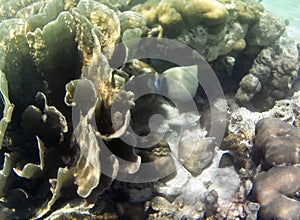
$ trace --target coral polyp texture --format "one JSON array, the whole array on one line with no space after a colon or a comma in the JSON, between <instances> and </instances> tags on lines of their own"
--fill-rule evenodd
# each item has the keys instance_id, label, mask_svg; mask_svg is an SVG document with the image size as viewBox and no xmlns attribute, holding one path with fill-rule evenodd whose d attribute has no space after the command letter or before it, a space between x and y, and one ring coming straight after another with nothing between
<instances>
[{"instance_id":1,"label":"coral polyp texture","mask_svg":"<svg viewBox=\"0 0 300 220\"><path fill-rule=\"evenodd\" d=\"M279 119L269 118L265 118L256 124L256 133L255 150L265 162L269 170L261 173L255 178L254 194L261 205L260 216L263 219L284 218L288 215L292 218L296 218L300 215L299 210L300 204L298 199L299 185L299 181L298 177L299 171L299 166L291 166L299 164L299 157L298 153L300 136L300 130ZM287 166L279 166L284 164ZM279 207L276 209L273 207Z\"/></svg>"},{"instance_id":2,"label":"coral polyp texture","mask_svg":"<svg viewBox=\"0 0 300 220\"><path fill-rule=\"evenodd\" d=\"M300 104L299 87L299 49L285 37L285 23L267 11L258 1L223 0L14 0L0 0L0 95L1 99L0 144L0 219L204 219L255 219L261 205L259 214L262 219L283 218L284 209L289 207L293 215L299 215L299 204L290 205L290 200L296 199L298 190L297 186L299 132L288 123L300 127ZM145 57L131 60L138 52L151 50L154 46L140 45L143 39L156 39L158 43L163 38L169 38L192 48L195 55L197 51L220 78L228 103L223 96L210 104L201 85L197 84L202 65L192 64L180 66L173 62ZM212 125L225 123L222 114L229 116L221 147L209 133ZM176 102L185 106L189 102L195 103L195 108L181 111L177 107ZM156 178L143 182L135 178L148 174ZM117 58L128 62L113 66ZM254 201L248 200L254 184ZM293 181L285 183L284 176L290 176ZM144 164L153 164L149 170L143 169ZM138 97L145 88L150 93ZM277 187L270 187L269 182L278 182ZM186 54L178 54L173 56L181 56L184 64ZM211 115L216 111L215 117L209 122ZM155 113L164 116L157 120ZM157 95L163 91L168 97ZM281 119L270 119L258 120L268 117ZM289 184L289 190L282 189ZM282 206L273 211L273 207ZM165 52L159 47L158 52ZM147 81L140 80L147 76ZM145 148L146 139L149 146Z\"/></svg>"}]
</instances>

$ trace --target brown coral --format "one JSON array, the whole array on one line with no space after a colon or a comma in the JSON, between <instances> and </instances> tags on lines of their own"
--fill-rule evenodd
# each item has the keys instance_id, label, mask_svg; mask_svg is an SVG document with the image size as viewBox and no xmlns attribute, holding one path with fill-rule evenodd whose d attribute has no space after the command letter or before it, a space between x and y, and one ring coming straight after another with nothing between
<instances>
[{"instance_id":1,"label":"brown coral","mask_svg":"<svg viewBox=\"0 0 300 220\"><path fill-rule=\"evenodd\" d=\"M256 128L255 151L258 154L262 157L268 166L271 166L285 164L298 164L300 161L299 149L300 145L300 131L296 128L285 122L279 119L273 118L265 118L257 123Z\"/></svg>"}]
</instances>

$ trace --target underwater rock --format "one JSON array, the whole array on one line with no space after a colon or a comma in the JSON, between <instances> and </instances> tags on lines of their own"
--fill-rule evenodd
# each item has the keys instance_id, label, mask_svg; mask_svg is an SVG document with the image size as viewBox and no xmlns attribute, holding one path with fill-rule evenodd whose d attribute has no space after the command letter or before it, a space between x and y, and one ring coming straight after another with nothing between
<instances>
[{"instance_id":1,"label":"underwater rock","mask_svg":"<svg viewBox=\"0 0 300 220\"><path fill-rule=\"evenodd\" d=\"M287 164L298 164L300 161L300 157L298 154L298 150L300 146L300 131L296 128L289 124L279 119L273 118L265 118L256 123L256 134L255 145L254 151L263 158L263 159L268 166L273 166Z\"/></svg>"},{"instance_id":2,"label":"underwater rock","mask_svg":"<svg viewBox=\"0 0 300 220\"><path fill-rule=\"evenodd\" d=\"M75 203L74 205L72 204L68 204L61 208L52 212L49 216L45 217L43 217L43 219L48 220L70 219L95 219L100 218L112 220L116 220L120 217L115 213L108 213L94 214L89 211L85 206L80 203Z\"/></svg>"},{"instance_id":3,"label":"underwater rock","mask_svg":"<svg viewBox=\"0 0 300 220\"><path fill-rule=\"evenodd\" d=\"M193 146L188 144L188 142L194 142L190 139L195 139L195 142L201 143L212 142L210 139L205 137L207 130L197 130L197 124L199 127L199 116L197 116L190 111L182 116L184 122L181 126L187 131L182 137L186 143L185 154L188 155L188 149L191 154L186 161L187 165L196 165L196 168L189 169L187 166L180 161L179 156L184 156L180 151L180 146L176 147L177 145L176 134L169 134L166 138L174 155L178 152L178 159L174 161L176 168L177 166L176 173L172 179L162 182L156 187L156 191L171 203L174 208L168 211L170 218L176 219L185 216L192 219L199 218L203 218L206 210L210 209L209 205L206 207L204 203L206 195L212 190L216 191L218 195L218 202L220 205L218 210L222 210L223 217L229 213L230 207L234 202L241 183L239 176L235 171L233 167L219 168L219 162L222 152L218 151L212 146L200 154L196 154L192 152ZM163 209L152 216L165 216ZM200 145L195 144L194 148L203 150ZM204 170L201 166L206 164L207 166ZM197 139L196 140L194 132L196 134ZM192 138L189 134L193 135ZM244 209L240 212L243 213ZM205 144L201 146L206 146Z\"/></svg>"},{"instance_id":4,"label":"underwater rock","mask_svg":"<svg viewBox=\"0 0 300 220\"><path fill-rule=\"evenodd\" d=\"M246 170L253 169L253 163L250 154L251 150L253 147L255 135L255 125L260 119L264 117L264 115L256 112L252 112L245 108L230 109L230 116L228 119L228 133L225 137L223 142L220 147L223 150L227 150L231 152L234 156L234 165L238 170L242 167L246 169Z\"/></svg>"},{"instance_id":5,"label":"underwater rock","mask_svg":"<svg viewBox=\"0 0 300 220\"><path fill-rule=\"evenodd\" d=\"M258 78L255 76L251 74L247 74L247 75L243 77L239 84L240 88L238 90L235 95L235 98L241 102L247 102L251 100L255 94L257 94L261 89L261 84Z\"/></svg>"},{"instance_id":6,"label":"underwater rock","mask_svg":"<svg viewBox=\"0 0 300 220\"><path fill-rule=\"evenodd\" d=\"M142 204L136 203L120 202L118 203L117 204L117 212L119 216L119 218L126 219L130 219L134 220L145 219L146 217L145 208Z\"/></svg>"},{"instance_id":7,"label":"underwater rock","mask_svg":"<svg viewBox=\"0 0 300 220\"><path fill-rule=\"evenodd\" d=\"M264 49L259 53L252 66L248 74L243 78L252 78L257 77L259 81L258 83L256 78L254 78L258 88L247 91L244 89L247 87L251 88L254 81L246 81L244 79L241 81L240 88L236 95L236 99L242 103L251 102L253 105L258 106L262 109L267 109L273 106L276 101L287 97L292 95L294 82L298 79L298 71L300 63L298 57L298 51L292 46L283 46L276 44L274 46ZM240 89L245 92L245 95L247 95L248 99L243 99L243 96L238 95ZM261 84L261 88L259 91L259 83ZM242 81L245 81L243 84Z\"/></svg>"},{"instance_id":8,"label":"underwater rock","mask_svg":"<svg viewBox=\"0 0 300 220\"><path fill-rule=\"evenodd\" d=\"M215 146L213 140L209 138L203 138L200 137L194 132L187 130L182 134L182 137L179 144L179 148L178 152L179 160L182 161L183 166L194 176L198 176L206 166L208 166L212 159L213 159Z\"/></svg>"},{"instance_id":9,"label":"underwater rock","mask_svg":"<svg viewBox=\"0 0 300 220\"><path fill-rule=\"evenodd\" d=\"M143 149L138 150L138 155L141 157L142 163L152 163L152 167L146 172L149 172L150 176L156 176L163 177L158 180L163 182L169 180L167 179L172 178L173 174L176 173L176 168L174 163L174 159L172 156L171 150L167 142L163 140L160 140L157 144L144 150L141 150ZM138 171L135 175L143 175L143 173Z\"/></svg>"},{"instance_id":10,"label":"underwater rock","mask_svg":"<svg viewBox=\"0 0 300 220\"><path fill-rule=\"evenodd\" d=\"M163 216L168 219L167 216L174 212L174 208L170 202L166 199L163 197L159 196L155 196L151 201L151 208L156 211L160 213L158 214L150 214L149 219L152 219L163 218ZM171 216L168 217L171 218Z\"/></svg>"},{"instance_id":11,"label":"underwater rock","mask_svg":"<svg viewBox=\"0 0 300 220\"><path fill-rule=\"evenodd\" d=\"M259 217L261 219L297 219L300 214L300 208L299 195L298 195L300 188L299 182L300 182L300 167L284 167L272 167L269 171L261 173L256 177L255 182L253 193L260 204Z\"/></svg>"}]
</instances>

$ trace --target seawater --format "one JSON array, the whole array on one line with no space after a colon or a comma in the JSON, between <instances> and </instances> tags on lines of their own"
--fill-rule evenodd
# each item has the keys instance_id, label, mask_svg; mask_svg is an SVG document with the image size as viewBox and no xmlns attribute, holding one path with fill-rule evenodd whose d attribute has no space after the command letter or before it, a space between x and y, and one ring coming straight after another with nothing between
<instances>
[{"instance_id":1,"label":"seawater","mask_svg":"<svg viewBox=\"0 0 300 220\"><path fill-rule=\"evenodd\" d=\"M286 34L289 38L293 39L296 41L300 42L300 0L262 0L261 3L263 6L273 14L283 19L288 25L287 24Z\"/></svg>"}]
</instances>

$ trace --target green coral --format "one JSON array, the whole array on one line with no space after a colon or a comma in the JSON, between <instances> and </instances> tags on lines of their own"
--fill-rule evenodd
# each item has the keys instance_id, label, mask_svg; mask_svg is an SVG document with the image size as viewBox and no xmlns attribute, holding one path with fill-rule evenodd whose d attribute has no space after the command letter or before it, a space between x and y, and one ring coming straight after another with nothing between
<instances>
[{"instance_id":1,"label":"green coral","mask_svg":"<svg viewBox=\"0 0 300 220\"><path fill-rule=\"evenodd\" d=\"M41 28L51 21L55 20L59 14L60 12L64 10L64 6L62 1L60 0L53 0L46 4L45 4L41 13L35 14L28 17L27 22L27 30L28 32L33 31L38 28Z\"/></svg>"},{"instance_id":2,"label":"green coral","mask_svg":"<svg viewBox=\"0 0 300 220\"><path fill-rule=\"evenodd\" d=\"M3 115L1 120L0 121L0 149L1 149L4 136L8 124L11 120L12 114L14 107L14 106L10 101L8 98L8 88L7 81L3 72L1 70L0 73L0 88L1 98L4 105Z\"/></svg>"},{"instance_id":3,"label":"green coral","mask_svg":"<svg viewBox=\"0 0 300 220\"><path fill-rule=\"evenodd\" d=\"M10 18L17 17L18 14L20 10L23 10L29 8L31 9L31 6L39 0L10 0L12 1L1 0L0 3L0 20L8 19Z\"/></svg>"},{"instance_id":4,"label":"green coral","mask_svg":"<svg viewBox=\"0 0 300 220\"><path fill-rule=\"evenodd\" d=\"M75 10L81 15L86 17L90 22L100 30L103 36L100 40L103 51L108 57L112 56L110 45L114 45L119 41L120 37L121 28L120 27L120 23L117 14L111 9L105 5L91 0L81 0L78 4Z\"/></svg>"},{"instance_id":5,"label":"green coral","mask_svg":"<svg viewBox=\"0 0 300 220\"><path fill-rule=\"evenodd\" d=\"M35 67L34 61L30 54L29 46L27 42L25 27L25 22L20 19L10 19L3 21L0 25L1 34L0 39L1 44L3 45L2 50L5 55L3 63L1 69L5 74L8 81L9 91L10 96L13 102L17 104L16 109L18 115L22 110L22 106L24 106L31 102L33 98L29 96L23 96L27 93L30 94L30 93L34 94L37 90L41 89L41 78L37 71Z\"/></svg>"},{"instance_id":6,"label":"green coral","mask_svg":"<svg viewBox=\"0 0 300 220\"><path fill-rule=\"evenodd\" d=\"M139 28L144 34L147 30L147 20L145 16L140 13L135 12L131 11L123 11L119 16L120 24L122 33L123 33L128 29L130 29Z\"/></svg>"},{"instance_id":7,"label":"green coral","mask_svg":"<svg viewBox=\"0 0 300 220\"><path fill-rule=\"evenodd\" d=\"M70 134L54 139L51 131L58 123L46 113L53 107L47 106L42 109L38 99L33 99L39 90L45 93L49 99L49 103L57 108L60 115L64 118L62 112L70 118L71 109L67 109L63 99L65 91L65 86L70 80L78 79L83 70L83 77L89 76L97 86L100 79L108 85L111 72L106 59L112 56L115 45L121 37L121 28L118 13L114 10L98 1L88 0L69 0L21 1L17 2L12 0L2 4L0 8L0 19L3 20L0 24L0 91L4 106L3 117L0 123L0 142L2 143L7 125L10 121L14 105L9 101L8 95L16 105L15 112L16 116L12 122L10 132L20 131L19 135L25 146L20 146L16 143L9 147L18 147L17 151L13 149L12 156L7 153L6 158L10 159L18 178L27 178L30 183L41 182L39 187L33 186L34 193L27 198L25 207L18 208L16 216L20 215L19 211L32 206L45 206L47 209L33 210L27 216L33 216L38 212L39 217L47 213L60 195L55 183L56 179L59 183L61 171L66 172L71 178L67 185L78 186L78 194L82 197L88 197L99 184L101 175L99 154L100 148L95 144L93 149L88 143L85 149L72 149L70 153L66 148L70 147ZM1 171L0 195L5 197L5 201L10 201L10 188L6 188L6 178L16 180L16 175L11 175L11 166L9 172L5 168L5 173ZM35 153L33 146L41 146L42 140L47 148L45 158L40 165L24 152ZM40 112L36 121L28 120L23 122L27 112L23 110L33 103ZM146 20L141 14L135 13L142 19L137 21L136 27L140 28L134 36L141 36L141 31L147 31ZM105 138L110 139L117 138L125 132L124 126L128 126L129 118L129 112L120 131ZM113 87L103 90L101 95L106 96L108 103L113 101L113 95L117 95L118 89L112 94L107 95ZM48 204L49 195L48 179L52 180L53 197ZM87 130L80 144L84 143L92 134L91 130ZM26 188L21 184L17 183L18 187L22 188L23 195L28 196ZM47 132L42 134L38 124L44 124ZM76 152L81 155L79 160L71 156ZM133 25L129 22L128 31L130 36ZM31 138L39 134L38 143ZM85 162L90 163L87 170L83 169ZM76 131L80 133L86 128L78 127ZM110 182L101 181L102 186L109 185ZM91 152L87 158L85 152ZM46 193L39 194L39 189ZM59 133L65 133L69 129L65 130ZM93 169L94 174L89 176ZM98 75L93 71L98 70ZM96 137L90 141L96 141ZM18 206L13 203L12 207ZM9 132L7 137L11 137ZM64 159L62 155L67 155ZM96 194L100 192L98 188Z\"/></svg>"}]
</instances>

